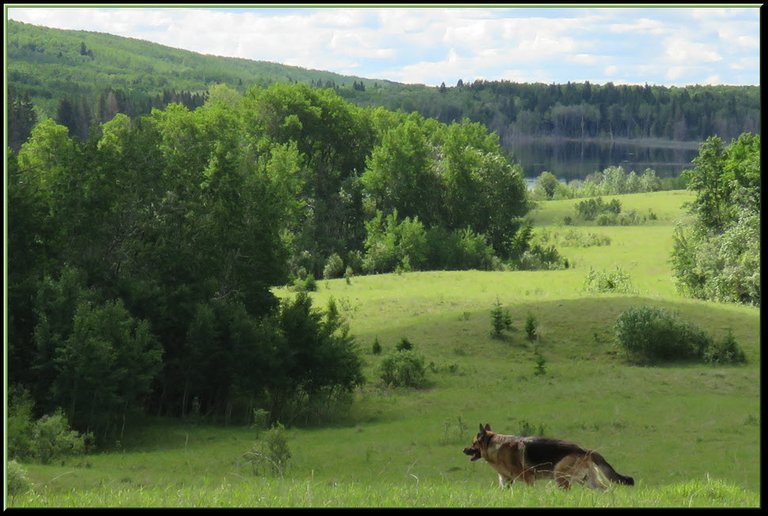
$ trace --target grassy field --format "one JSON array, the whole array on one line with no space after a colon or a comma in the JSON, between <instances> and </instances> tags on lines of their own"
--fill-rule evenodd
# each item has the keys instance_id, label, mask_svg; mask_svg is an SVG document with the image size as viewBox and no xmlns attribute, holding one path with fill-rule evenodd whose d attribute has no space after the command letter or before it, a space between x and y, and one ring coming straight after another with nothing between
<instances>
[{"instance_id":1,"label":"grassy field","mask_svg":"<svg viewBox=\"0 0 768 516\"><path fill-rule=\"evenodd\" d=\"M676 293L668 262L674 224L683 214L681 205L692 197L684 191L620 196L624 210L653 211L658 218L640 226L564 226L563 217L573 213L574 200L545 202L532 214L537 230L555 235L573 230L610 236L610 246L559 248L573 266L568 270L540 272L431 272L383 275L317 282L316 306L324 306L332 296L346 317L366 363L367 384L357 393L352 409L329 428L290 428L286 433L293 458L284 478L255 476L242 456L255 442L255 433L246 427L223 427L162 420L134 429L118 450L71 459L55 466L25 465L35 489L7 501L11 507L233 506L479 507L511 506L615 507L760 506L760 341L759 309L685 299ZM571 440L600 451L620 473L635 477L636 488L617 487L601 494L578 486L565 494L546 482L499 491L494 471L483 462L471 462L461 452L481 423L490 423L495 431L517 433L526 427L542 428L546 435ZM718 338L731 330L748 357L748 365L717 367L694 363L644 367L627 365L613 343L612 326L622 310L644 304L666 307ZM386 389L378 384L377 370L382 359L404 336L427 358L429 387L420 390ZM588 269L609 270L618 266L629 274L634 289L631 294L596 294L583 291ZM497 300L510 312L515 329L504 340L490 338L490 311ZM525 339L524 324L529 313L537 318L545 375L536 375L534 345ZM377 337L385 351L375 356L370 348ZM281 288L279 296L293 295Z\"/></svg>"}]
</instances>

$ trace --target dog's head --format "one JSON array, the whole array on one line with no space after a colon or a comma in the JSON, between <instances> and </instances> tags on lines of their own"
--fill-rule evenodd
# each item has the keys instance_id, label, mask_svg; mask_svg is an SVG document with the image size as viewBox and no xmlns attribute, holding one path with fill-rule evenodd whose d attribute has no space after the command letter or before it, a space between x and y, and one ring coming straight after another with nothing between
<instances>
[{"instance_id":1,"label":"dog's head","mask_svg":"<svg viewBox=\"0 0 768 516\"><path fill-rule=\"evenodd\" d=\"M490 425L486 424L484 428L482 424L480 424L480 430L473 439L471 446L464 448L463 453L470 456L470 461L476 461L483 457L484 454L492 435Z\"/></svg>"}]
</instances>

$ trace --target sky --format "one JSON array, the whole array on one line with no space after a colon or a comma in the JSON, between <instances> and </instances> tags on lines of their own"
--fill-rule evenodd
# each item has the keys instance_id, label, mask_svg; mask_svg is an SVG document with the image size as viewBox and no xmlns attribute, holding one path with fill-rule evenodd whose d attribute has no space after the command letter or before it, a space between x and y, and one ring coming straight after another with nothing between
<instances>
[{"instance_id":1,"label":"sky","mask_svg":"<svg viewBox=\"0 0 768 516\"><path fill-rule=\"evenodd\" d=\"M460 78L465 83L480 79L551 83L579 82L679 86L698 84L759 85L760 4L732 4L668 7L619 4L613 7L516 7L512 4L477 4L419 7L358 4L332 7L270 7L257 5L222 9L214 6L70 7L5 4L7 18L47 27L93 31L141 39L200 53L274 62L372 79L384 79L402 83L454 86Z\"/></svg>"}]
</instances>

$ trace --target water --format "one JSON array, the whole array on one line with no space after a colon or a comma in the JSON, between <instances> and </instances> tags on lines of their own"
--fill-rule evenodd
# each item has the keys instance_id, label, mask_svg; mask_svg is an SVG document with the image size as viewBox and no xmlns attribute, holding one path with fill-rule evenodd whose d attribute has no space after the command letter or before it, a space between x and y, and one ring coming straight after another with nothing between
<instances>
[{"instance_id":1,"label":"water","mask_svg":"<svg viewBox=\"0 0 768 516\"><path fill-rule=\"evenodd\" d=\"M655 143L591 141L553 140L534 140L511 142L507 145L523 168L525 177L535 179L544 171L549 171L563 181L567 182L576 179L582 179L597 171L601 172L611 166L620 166L628 173L634 170L639 176L647 168L653 169L658 177L676 177L684 170L692 167L691 161L698 155L698 142L665 142Z\"/></svg>"}]
</instances>

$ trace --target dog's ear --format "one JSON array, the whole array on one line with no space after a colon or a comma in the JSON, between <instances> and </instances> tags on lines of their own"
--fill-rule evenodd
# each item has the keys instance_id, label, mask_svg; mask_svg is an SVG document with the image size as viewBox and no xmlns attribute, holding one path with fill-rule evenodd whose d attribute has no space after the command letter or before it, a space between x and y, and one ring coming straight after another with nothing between
<instances>
[{"instance_id":1,"label":"dog's ear","mask_svg":"<svg viewBox=\"0 0 768 516\"><path fill-rule=\"evenodd\" d=\"M480 423L479 428L480 433L483 433L484 431L483 425L481 424Z\"/></svg>"},{"instance_id":2,"label":"dog's ear","mask_svg":"<svg viewBox=\"0 0 768 516\"><path fill-rule=\"evenodd\" d=\"M484 431L488 432L486 431L491 431L491 429L490 425L486 423L484 430Z\"/></svg>"}]
</instances>

